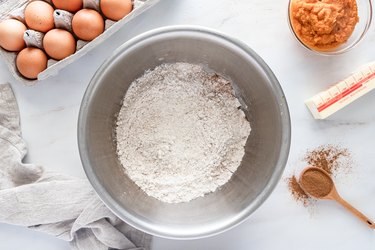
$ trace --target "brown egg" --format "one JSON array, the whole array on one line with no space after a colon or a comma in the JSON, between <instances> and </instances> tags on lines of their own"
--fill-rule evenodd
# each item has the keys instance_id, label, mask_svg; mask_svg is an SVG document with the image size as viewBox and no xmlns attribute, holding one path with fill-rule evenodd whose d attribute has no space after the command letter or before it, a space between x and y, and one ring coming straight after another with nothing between
<instances>
[{"instance_id":1,"label":"brown egg","mask_svg":"<svg viewBox=\"0 0 375 250\"><path fill-rule=\"evenodd\" d=\"M60 9L65 10L71 12L76 12L81 9L82 9L83 4L83 0L52 0L53 3L56 8L56 9Z\"/></svg>"},{"instance_id":2,"label":"brown egg","mask_svg":"<svg viewBox=\"0 0 375 250\"><path fill-rule=\"evenodd\" d=\"M72 28L75 35L79 38L86 41L91 41L102 33L103 33L104 29L104 21L102 17L97 11L89 9L83 9L79 11L73 16L72 23Z\"/></svg>"},{"instance_id":3,"label":"brown egg","mask_svg":"<svg viewBox=\"0 0 375 250\"><path fill-rule=\"evenodd\" d=\"M47 67L47 60L48 60L46 55L41 49L30 47L31 48L26 48L19 52L16 59L16 64L17 68L21 75L22 75L27 78L32 79L36 79L39 73L46 69Z\"/></svg>"},{"instance_id":4,"label":"brown egg","mask_svg":"<svg viewBox=\"0 0 375 250\"><path fill-rule=\"evenodd\" d=\"M43 40L43 47L46 53L51 57L56 60L60 60L65 58L71 55L75 52L76 48L76 42L72 34L69 32L65 30L59 29L54 29L46 33Z\"/></svg>"},{"instance_id":5,"label":"brown egg","mask_svg":"<svg viewBox=\"0 0 375 250\"><path fill-rule=\"evenodd\" d=\"M100 6L101 10L105 17L106 17L112 20L117 21L121 19L131 12L133 8L132 1L130 0L101 0L100 2Z\"/></svg>"},{"instance_id":6,"label":"brown egg","mask_svg":"<svg viewBox=\"0 0 375 250\"><path fill-rule=\"evenodd\" d=\"M26 31L26 26L21 22L17 20L13 19L9 19L2 21L0 24L0 46L6 50L11 51L19 51L25 47L25 43L23 39L24 32Z\"/></svg>"},{"instance_id":7,"label":"brown egg","mask_svg":"<svg viewBox=\"0 0 375 250\"><path fill-rule=\"evenodd\" d=\"M53 14L54 10L52 6L49 4L43 1L34 1L27 5L27 6L25 10L25 21L27 25L29 28L37 31L46 32L50 30L54 27L54 21Z\"/></svg>"}]
</instances>

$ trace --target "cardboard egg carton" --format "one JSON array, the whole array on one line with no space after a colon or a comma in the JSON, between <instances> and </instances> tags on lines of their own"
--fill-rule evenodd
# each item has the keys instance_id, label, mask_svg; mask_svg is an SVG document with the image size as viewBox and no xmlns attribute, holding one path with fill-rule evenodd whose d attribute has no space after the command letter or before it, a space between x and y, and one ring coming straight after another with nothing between
<instances>
[{"instance_id":1,"label":"cardboard egg carton","mask_svg":"<svg viewBox=\"0 0 375 250\"><path fill-rule=\"evenodd\" d=\"M58 61L49 58L47 69L40 73L36 80L30 80L21 76L17 70L15 63L17 53L13 52L8 52L0 47L0 55L8 66L15 78L26 85L34 85L39 80L47 79L48 77L56 75L62 68L83 56L117 31L125 25L131 20L149 8L156 4L160 0L133 0L134 9L124 18L116 22L106 19L105 22L105 31L100 36L89 42L78 40L77 43L77 51L72 55L62 60ZM23 10L30 1L31 0L0 0L0 21L11 18L16 18L23 15ZM45 0L47 2L51 1Z\"/></svg>"}]
</instances>

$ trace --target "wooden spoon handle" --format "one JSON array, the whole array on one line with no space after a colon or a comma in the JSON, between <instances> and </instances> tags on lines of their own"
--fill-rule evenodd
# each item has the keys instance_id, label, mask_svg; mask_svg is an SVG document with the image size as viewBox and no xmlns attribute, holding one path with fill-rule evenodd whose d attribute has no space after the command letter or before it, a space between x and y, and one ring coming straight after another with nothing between
<instances>
[{"instance_id":1,"label":"wooden spoon handle","mask_svg":"<svg viewBox=\"0 0 375 250\"><path fill-rule=\"evenodd\" d=\"M337 198L336 196L336 201L342 205L345 208L362 221L368 226L373 229L375 229L375 223L359 211L346 201L339 196Z\"/></svg>"}]
</instances>

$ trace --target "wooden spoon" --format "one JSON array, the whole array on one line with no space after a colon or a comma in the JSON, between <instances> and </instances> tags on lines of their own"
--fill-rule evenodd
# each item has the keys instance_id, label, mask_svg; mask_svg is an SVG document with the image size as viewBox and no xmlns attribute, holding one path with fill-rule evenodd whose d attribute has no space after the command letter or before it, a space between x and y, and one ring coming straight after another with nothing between
<instances>
[{"instance_id":1,"label":"wooden spoon","mask_svg":"<svg viewBox=\"0 0 375 250\"><path fill-rule=\"evenodd\" d=\"M325 199L334 200L340 204L358 218L371 228L375 230L375 223L368 218L342 198L338 193L332 179L328 173L322 169L315 167L308 167L303 170L300 176L299 181L301 188L309 195L318 199Z\"/></svg>"}]
</instances>

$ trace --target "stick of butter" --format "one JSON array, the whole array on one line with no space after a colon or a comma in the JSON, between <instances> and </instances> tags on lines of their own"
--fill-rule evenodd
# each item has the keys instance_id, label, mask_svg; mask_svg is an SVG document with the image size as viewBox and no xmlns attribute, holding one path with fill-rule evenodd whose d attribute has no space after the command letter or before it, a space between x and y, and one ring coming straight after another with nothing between
<instances>
[{"instance_id":1,"label":"stick of butter","mask_svg":"<svg viewBox=\"0 0 375 250\"><path fill-rule=\"evenodd\" d=\"M339 82L325 91L321 92L309 99L305 101L306 105L310 110L315 119L324 119L341 109L372 90L375 89L375 62L367 65L362 68L345 79Z\"/></svg>"}]
</instances>

